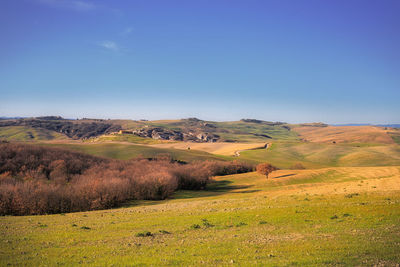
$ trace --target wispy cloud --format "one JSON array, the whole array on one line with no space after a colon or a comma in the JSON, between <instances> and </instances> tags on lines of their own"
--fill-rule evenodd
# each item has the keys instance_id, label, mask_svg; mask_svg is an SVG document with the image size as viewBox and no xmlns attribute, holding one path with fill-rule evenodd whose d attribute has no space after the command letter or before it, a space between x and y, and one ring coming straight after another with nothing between
<instances>
[{"instance_id":1,"label":"wispy cloud","mask_svg":"<svg viewBox=\"0 0 400 267\"><path fill-rule=\"evenodd\" d=\"M118 46L116 42L112 41L110 41L106 40L108 41L103 41L98 43L99 46L105 48L105 49L117 52L120 51L120 47Z\"/></svg>"},{"instance_id":2,"label":"wispy cloud","mask_svg":"<svg viewBox=\"0 0 400 267\"><path fill-rule=\"evenodd\" d=\"M128 27L124 29L120 34L120 35L125 36L126 36L130 35L133 31L134 30L133 27Z\"/></svg>"},{"instance_id":3,"label":"wispy cloud","mask_svg":"<svg viewBox=\"0 0 400 267\"><path fill-rule=\"evenodd\" d=\"M97 5L91 2L80 0L37 0L37 2L42 4L45 5L58 8L62 8L69 9L77 11L89 11L97 9L98 7Z\"/></svg>"}]
</instances>

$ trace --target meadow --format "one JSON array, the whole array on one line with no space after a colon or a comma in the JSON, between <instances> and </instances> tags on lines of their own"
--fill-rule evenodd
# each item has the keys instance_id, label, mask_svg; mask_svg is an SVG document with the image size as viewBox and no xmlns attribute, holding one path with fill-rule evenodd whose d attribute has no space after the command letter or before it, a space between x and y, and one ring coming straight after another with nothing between
<instances>
[{"instance_id":1,"label":"meadow","mask_svg":"<svg viewBox=\"0 0 400 267\"><path fill-rule=\"evenodd\" d=\"M50 215L17 217L9 216L0 218L1 244L0 265L83 265L146 266L175 265L184 266L212 265L257 266L282 266L361 265L396 266L400 261L399 247L400 243L400 167L371 167L367 168L345 167L335 167L316 170L282 170L274 172L269 180L256 173L249 173L219 177L204 191L178 191L172 199L161 201L133 201L118 209Z\"/></svg>"},{"instance_id":2,"label":"meadow","mask_svg":"<svg viewBox=\"0 0 400 267\"><path fill-rule=\"evenodd\" d=\"M172 143L150 144L121 143L117 142L111 143L41 143L45 145L59 147L86 153L98 156L117 159L129 159L140 156L150 158L163 153L169 154L176 160L190 162L202 160L233 160L235 159L255 164L267 161L282 169L291 169L296 163L300 163L307 168L321 168L335 166L339 167L352 166L366 167L371 166L395 166L400 165L400 146L395 144L351 143L331 144L333 143L317 143L293 141L281 141L279 140L268 143L268 149L262 148L265 143L198 143L178 142ZM236 151L240 151L239 156L234 156ZM190 150L186 149L190 146Z\"/></svg>"},{"instance_id":3,"label":"meadow","mask_svg":"<svg viewBox=\"0 0 400 267\"><path fill-rule=\"evenodd\" d=\"M204 190L178 190L161 200L127 200L117 208L80 212L30 216L0 216L0 265L82 265L145 266L321 266L325 265L354 266L398 266L400 259L400 147L397 143L398 130L371 127L347 128L314 125L288 125L239 121L235 122L210 122L217 126L215 132L224 140L234 139L238 142L195 143L158 140L130 135L109 134L83 140L65 139L53 132L43 136L43 129L37 129L36 143L42 146L67 149L107 159L130 160L139 157L151 159L168 154L174 161L191 164L210 160L220 162L238 160L253 164L268 162L281 169L271 173L269 179L255 172L213 177ZM210 127L207 122L188 119L168 121L118 121L126 127L140 127L147 125L172 129L185 129L189 127ZM22 141L32 140L22 129L2 127L2 132L9 140Z\"/></svg>"},{"instance_id":4,"label":"meadow","mask_svg":"<svg viewBox=\"0 0 400 267\"><path fill-rule=\"evenodd\" d=\"M0 140L3 139L11 141L22 141L26 142L33 141L37 141L58 140L63 140L67 139L65 135L52 131L40 128L34 128L23 126L11 126L9 127L0 127Z\"/></svg>"},{"instance_id":5,"label":"meadow","mask_svg":"<svg viewBox=\"0 0 400 267\"><path fill-rule=\"evenodd\" d=\"M148 146L142 144L114 143L67 143L41 143L41 145L55 147L72 150L97 156L109 158L126 160L141 156L145 158L153 158L160 154L169 154L174 160L188 162L207 160L230 160L234 159L233 157L221 155L217 155L198 150L177 149L169 148L163 148Z\"/></svg>"},{"instance_id":6,"label":"meadow","mask_svg":"<svg viewBox=\"0 0 400 267\"><path fill-rule=\"evenodd\" d=\"M300 163L307 168L320 168L334 166L358 166L362 167L375 166L393 166L400 165L400 146L396 144L351 143L344 143L340 144L324 143L298 142L279 142L274 142L266 149L262 149L242 151L239 158L251 162L260 162L267 161L280 168L286 169L292 167L295 163Z\"/></svg>"}]
</instances>

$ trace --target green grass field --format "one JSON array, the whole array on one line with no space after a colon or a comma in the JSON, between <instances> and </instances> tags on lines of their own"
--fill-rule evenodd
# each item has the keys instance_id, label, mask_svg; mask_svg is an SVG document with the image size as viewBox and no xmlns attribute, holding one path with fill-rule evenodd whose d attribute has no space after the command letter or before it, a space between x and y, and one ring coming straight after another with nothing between
<instances>
[{"instance_id":1,"label":"green grass field","mask_svg":"<svg viewBox=\"0 0 400 267\"><path fill-rule=\"evenodd\" d=\"M56 140L69 139L65 135L52 131L40 128L34 128L22 126L11 126L9 127L0 127L0 140L3 139L11 141L37 141Z\"/></svg>"},{"instance_id":2,"label":"green grass field","mask_svg":"<svg viewBox=\"0 0 400 267\"><path fill-rule=\"evenodd\" d=\"M222 137L228 139L235 139L239 142L254 142L271 141L271 140L257 135L265 134L269 136L274 140L299 140L298 134L293 131L289 130L281 125L277 125L273 126L263 124L251 123L247 123L239 121L234 122L216 122L217 127L226 130L219 133Z\"/></svg>"},{"instance_id":3,"label":"green grass field","mask_svg":"<svg viewBox=\"0 0 400 267\"><path fill-rule=\"evenodd\" d=\"M0 266L76 265L109 266L200 266L321 266L325 265L354 266L397 266L400 262L400 147L396 144L348 143L341 144L300 142L296 133L279 126L273 126L267 134L273 136L272 145L266 149L242 150L239 157L223 156L196 150L165 148L147 146L160 141L128 135L101 137L95 142L69 143L65 142L41 143L41 145L60 147L99 156L123 160L141 156L148 158L167 152L174 159L188 162L202 160L229 160L238 159L254 163L269 162L282 169L271 174L270 180L256 173L250 173L218 177L202 191L177 191L171 199L160 201L132 201L117 209L42 216L0 216ZM223 124L227 132L221 133L224 138L234 137L244 142L265 140L250 133L265 133L266 129L258 129L261 125L237 122ZM33 135L33 141L63 139L58 134L13 127L1 127L0 135L16 141L25 141ZM296 163L302 163L307 170L289 170ZM174 122L159 122L172 126Z\"/></svg>"},{"instance_id":4,"label":"green grass field","mask_svg":"<svg viewBox=\"0 0 400 267\"><path fill-rule=\"evenodd\" d=\"M150 158L162 153L168 153L175 159L189 162L199 160L231 160L236 159L253 163L268 162L282 169L290 169L295 163L301 163L307 168L316 168L348 166L393 166L400 165L400 146L396 144L389 145L377 144L337 144L315 143L291 141L281 141L279 142L273 142L271 146L266 149L258 149L241 151L239 157L227 156L213 154L193 149L189 150L168 148L162 148L136 144L109 143L45 144L74 150L99 156L117 159L128 159L141 156Z\"/></svg>"},{"instance_id":5,"label":"green grass field","mask_svg":"<svg viewBox=\"0 0 400 267\"><path fill-rule=\"evenodd\" d=\"M281 168L289 168L294 164L300 162L307 168L319 168L333 166L387 166L400 165L400 146L396 144L391 145L371 144L333 144L315 143L293 142L274 142L271 147L267 149L249 150L241 152L239 159L246 160L253 162L262 162L266 161Z\"/></svg>"},{"instance_id":6,"label":"green grass field","mask_svg":"<svg viewBox=\"0 0 400 267\"><path fill-rule=\"evenodd\" d=\"M71 144L41 144L43 145L64 148L103 157L125 160L141 156L146 158L150 158L154 157L158 154L162 154L166 153L171 155L174 160L179 160L187 162L206 160L230 160L234 157L216 155L201 151L193 150L168 149L151 147L142 145L111 143L93 143Z\"/></svg>"},{"instance_id":7,"label":"green grass field","mask_svg":"<svg viewBox=\"0 0 400 267\"><path fill-rule=\"evenodd\" d=\"M295 171L285 170L274 172L269 180L259 174L251 173L220 177L204 191L181 191L176 193L173 199L162 201L141 201L130 203L119 209L42 216L0 217L0 265L53 266L57 265L132 266L159 266L163 265L186 266L213 265L226 266L320 266L324 265L359 266L396 266L400 261L399 245L400 239L400 167L372 167L368 168L336 168Z\"/></svg>"},{"instance_id":8,"label":"green grass field","mask_svg":"<svg viewBox=\"0 0 400 267\"><path fill-rule=\"evenodd\" d=\"M112 142L126 142L138 144L158 144L163 143L163 141L150 138L146 138L142 137L132 134L115 134L111 135L105 135L95 138L89 139L90 141L97 142L102 142L107 141Z\"/></svg>"},{"instance_id":9,"label":"green grass field","mask_svg":"<svg viewBox=\"0 0 400 267\"><path fill-rule=\"evenodd\" d=\"M389 134L392 138L397 144L400 144L400 130L398 129L396 130L395 130Z\"/></svg>"}]
</instances>

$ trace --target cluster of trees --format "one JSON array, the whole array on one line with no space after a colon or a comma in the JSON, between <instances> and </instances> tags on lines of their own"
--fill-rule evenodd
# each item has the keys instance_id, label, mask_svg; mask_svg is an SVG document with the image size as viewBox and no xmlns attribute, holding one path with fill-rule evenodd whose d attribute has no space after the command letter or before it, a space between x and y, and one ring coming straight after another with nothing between
<instances>
[{"instance_id":1,"label":"cluster of trees","mask_svg":"<svg viewBox=\"0 0 400 267\"><path fill-rule=\"evenodd\" d=\"M252 166L237 162L213 162L209 161L186 164L176 163L167 156L161 156L151 160L142 158L125 161L105 159L66 150L25 144L5 143L0 143L0 215L8 215L46 214L111 208L129 200L150 199L164 199L171 195L175 190L182 189L194 190L203 189L214 175L232 174L252 171Z\"/></svg>"}]
</instances>

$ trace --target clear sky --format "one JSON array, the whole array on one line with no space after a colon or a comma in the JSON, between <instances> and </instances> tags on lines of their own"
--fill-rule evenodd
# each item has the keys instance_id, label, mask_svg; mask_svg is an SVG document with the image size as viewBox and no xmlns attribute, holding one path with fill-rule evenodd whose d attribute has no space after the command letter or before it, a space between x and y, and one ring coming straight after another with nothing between
<instances>
[{"instance_id":1,"label":"clear sky","mask_svg":"<svg viewBox=\"0 0 400 267\"><path fill-rule=\"evenodd\" d=\"M154 119L196 117L209 120L235 120L247 118L292 122L363 123L400 123L400 0L334 0L259 0L181 0L124 0L103 1L85 0L0 0L0 116L25 116L58 115L69 118L93 117L101 118Z\"/></svg>"}]
</instances>

